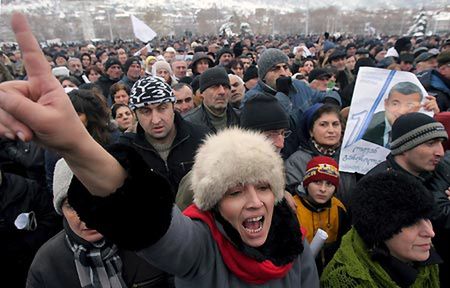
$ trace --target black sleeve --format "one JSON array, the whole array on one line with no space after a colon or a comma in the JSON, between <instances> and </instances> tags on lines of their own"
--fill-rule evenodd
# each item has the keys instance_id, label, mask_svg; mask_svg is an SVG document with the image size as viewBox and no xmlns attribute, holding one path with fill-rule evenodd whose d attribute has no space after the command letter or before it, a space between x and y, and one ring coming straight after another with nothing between
<instances>
[{"instance_id":1,"label":"black sleeve","mask_svg":"<svg viewBox=\"0 0 450 288\"><path fill-rule=\"evenodd\" d=\"M152 245L156 242L165 234L171 223L171 213L174 201L174 197L169 184L167 180L150 169L139 154L135 150L128 146L117 144L111 147L109 151L120 163L129 174L123 185L114 193L106 197L99 197L91 195L79 180L74 177L68 192L69 203L75 210L88 227L95 229L121 248L129 250L139 250Z\"/></svg>"},{"instance_id":2,"label":"black sleeve","mask_svg":"<svg viewBox=\"0 0 450 288\"><path fill-rule=\"evenodd\" d=\"M430 182L430 186L429 188L433 194L434 200L434 205L432 219L434 224L440 227L450 228L450 201L447 196L445 192L450 186L450 153L446 153L444 157L440 162L436 169L433 177Z\"/></svg>"}]
</instances>

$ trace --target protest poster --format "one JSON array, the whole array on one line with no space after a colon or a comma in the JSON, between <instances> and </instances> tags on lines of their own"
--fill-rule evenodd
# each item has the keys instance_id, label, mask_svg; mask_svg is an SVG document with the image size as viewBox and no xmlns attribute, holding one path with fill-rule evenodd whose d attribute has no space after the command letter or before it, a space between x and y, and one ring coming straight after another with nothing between
<instances>
[{"instance_id":1,"label":"protest poster","mask_svg":"<svg viewBox=\"0 0 450 288\"><path fill-rule=\"evenodd\" d=\"M422 107L427 93L415 75L407 72L368 67L362 67L359 71L356 82L347 122L340 155L340 171L365 174L371 169L384 160L390 151L389 146L391 135L391 126L400 115L413 112L422 112L432 116L432 112L425 112Z\"/></svg>"}]
</instances>

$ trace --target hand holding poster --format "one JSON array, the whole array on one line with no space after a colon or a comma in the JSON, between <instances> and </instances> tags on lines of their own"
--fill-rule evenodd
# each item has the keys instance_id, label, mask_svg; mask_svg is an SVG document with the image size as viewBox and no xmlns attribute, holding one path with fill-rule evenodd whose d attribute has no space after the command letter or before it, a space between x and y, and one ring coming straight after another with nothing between
<instances>
[{"instance_id":1,"label":"hand holding poster","mask_svg":"<svg viewBox=\"0 0 450 288\"><path fill-rule=\"evenodd\" d=\"M414 112L425 112L422 108L427 93L413 73L367 67L362 67L359 71L353 96L340 156L340 171L361 173L365 174L380 162L384 161L389 152L389 144L391 140L391 127L395 120L403 114ZM426 113L432 116L430 112Z\"/></svg>"}]
</instances>

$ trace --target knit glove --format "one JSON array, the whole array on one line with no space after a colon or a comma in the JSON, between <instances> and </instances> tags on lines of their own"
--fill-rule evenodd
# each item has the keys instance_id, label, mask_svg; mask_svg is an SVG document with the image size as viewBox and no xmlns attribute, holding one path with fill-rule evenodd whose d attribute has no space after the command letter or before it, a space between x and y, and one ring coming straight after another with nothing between
<instances>
[{"instance_id":1,"label":"knit glove","mask_svg":"<svg viewBox=\"0 0 450 288\"><path fill-rule=\"evenodd\" d=\"M276 87L277 91L284 93L286 95L290 94L289 93L290 88L292 84L292 78L290 77L279 77L276 81Z\"/></svg>"},{"instance_id":2,"label":"knit glove","mask_svg":"<svg viewBox=\"0 0 450 288\"><path fill-rule=\"evenodd\" d=\"M109 151L120 163L127 172L128 176L123 185L112 194L106 197L93 196L75 176L68 191L68 200L81 219L87 226L96 230L122 249L137 251L150 246L158 241L167 231L171 223L174 195L169 184L166 179L152 171L136 151L128 146L118 144L112 147Z\"/></svg>"}]
</instances>

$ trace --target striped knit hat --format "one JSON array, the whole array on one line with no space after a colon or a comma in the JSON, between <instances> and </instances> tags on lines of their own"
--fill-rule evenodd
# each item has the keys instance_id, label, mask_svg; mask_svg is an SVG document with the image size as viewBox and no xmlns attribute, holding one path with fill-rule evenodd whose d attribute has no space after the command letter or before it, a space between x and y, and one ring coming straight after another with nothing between
<instances>
[{"instance_id":1,"label":"striped knit hat","mask_svg":"<svg viewBox=\"0 0 450 288\"><path fill-rule=\"evenodd\" d=\"M172 88L168 84L164 82L162 78L156 77L148 76L138 80L131 88L129 107L133 110L153 104L158 104L168 102L174 103L176 99L173 93Z\"/></svg>"},{"instance_id":2,"label":"striped knit hat","mask_svg":"<svg viewBox=\"0 0 450 288\"><path fill-rule=\"evenodd\" d=\"M410 113L400 116L394 123L392 127L392 141L390 144L392 155L398 155L430 140L439 138L448 139L447 133L443 125L431 117L425 114L417 112Z\"/></svg>"}]
</instances>

